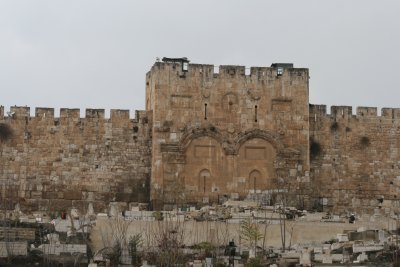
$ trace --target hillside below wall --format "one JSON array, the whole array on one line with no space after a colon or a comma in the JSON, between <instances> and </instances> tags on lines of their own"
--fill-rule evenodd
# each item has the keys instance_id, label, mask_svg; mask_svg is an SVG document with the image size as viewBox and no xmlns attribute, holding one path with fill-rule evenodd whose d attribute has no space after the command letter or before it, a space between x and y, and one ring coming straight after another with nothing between
<instances>
[{"instance_id":1,"label":"hillside below wall","mask_svg":"<svg viewBox=\"0 0 400 267\"><path fill-rule=\"evenodd\" d=\"M344 106L332 106L330 115L326 114L326 105L310 105L310 155L311 170L310 174L315 198L326 204L326 208L343 211L373 212L374 209L387 208L386 212L392 212L398 210L398 205L400 178L400 109L383 108L381 116L377 116L377 108L365 107L358 107L355 115L352 114L352 107Z\"/></svg>"},{"instance_id":2,"label":"hillside below wall","mask_svg":"<svg viewBox=\"0 0 400 267\"><path fill-rule=\"evenodd\" d=\"M0 182L2 205L12 209L18 202L23 211L43 210L49 212L58 212L65 211L71 207L76 207L86 210L88 203L92 203L95 211L106 211L110 202L120 202L124 205L133 202L149 202L149 183L151 172L151 133L152 125L150 112L141 111L136 112L136 119L129 119L129 110L111 110L111 118L106 120L103 109L87 109L85 118L80 118L80 109L61 109L59 118L54 118L54 109L46 108L36 108L34 117L30 117L30 107L12 107L9 116L5 116L4 108L0 107L0 121L10 125L14 132L12 139L0 145Z\"/></svg>"}]
</instances>

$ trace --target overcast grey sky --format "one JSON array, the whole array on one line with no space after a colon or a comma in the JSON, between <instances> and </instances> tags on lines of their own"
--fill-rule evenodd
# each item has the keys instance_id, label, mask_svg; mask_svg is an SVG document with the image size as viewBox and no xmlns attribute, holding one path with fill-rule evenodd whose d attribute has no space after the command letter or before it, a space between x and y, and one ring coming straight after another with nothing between
<instances>
[{"instance_id":1,"label":"overcast grey sky","mask_svg":"<svg viewBox=\"0 0 400 267\"><path fill-rule=\"evenodd\" d=\"M33 107L105 108L144 109L145 75L157 57L188 57L192 62L218 65L229 64L251 66L269 66L273 62L293 62L296 67L306 67L310 69L310 102L315 104L390 107L400 107L400 82L399 73L400 51L400 1L340 0L247 1L221 0L184 1L84 0L49 1L33 0L0 0L0 105L8 107L12 105L27 105Z\"/></svg>"}]
</instances>

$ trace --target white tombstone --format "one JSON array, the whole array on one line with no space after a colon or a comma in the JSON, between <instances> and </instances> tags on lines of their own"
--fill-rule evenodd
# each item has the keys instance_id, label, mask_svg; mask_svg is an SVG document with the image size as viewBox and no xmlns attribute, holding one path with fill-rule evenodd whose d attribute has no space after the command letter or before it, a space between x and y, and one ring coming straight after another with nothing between
<instances>
[{"instance_id":1,"label":"white tombstone","mask_svg":"<svg viewBox=\"0 0 400 267\"><path fill-rule=\"evenodd\" d=\"M305 249L306 250L302 250L300 257L300 265L305 266L311 266L311 252L309 250Z\"/></svg>"},{"instance_id":2,"label":"white tombstone","mask_svg":"<svg viewBox=\"0 0 400 267\"><path fill-rule=\"evenodd\" d=\"M79 219L79 210L76 208L72 208L71 211L71 217L74 219Z\"/></svg>"},{"instance_id":3,"label":"white tombstone","mask_svg":"<svg viewBox=\"0 0 400 267\"><path fill-rule=\"evenodd\" d=\"M323 264L331 264L333 263L332 256L333 255L327 254L323 254L322 261Z\"/></svg>"},{"instance_id":4,"label":"white tombstone","mask_svg":"<svg viewBox=\"0 0 400 267\"><path fill-rule=\"evenodd\" d=\"M250 249L249 252L249 258L255 258L255 253L254 249Z\"/></svg>"},{"instance_id":5,"label":"white tombstone","mask_svg":"<svg viewBox=\"0 0 400 267\"><path fill-rule=\"evenodd\" d=\"M339 242L346 242L350 241L348 239L348 235L346 234L337 234L338 243Z\"/></svg>"},{"instance_id":6,"label":"white tombstone","mask_svg":"<svg viewBox=\"0 0 400 267\"><path fill-rule=\"evenodd\" d=\"M143 261L143 263L141 267L156 267L153 265L148 265L147 261Z\"/></svg>"},{"instance_id":7,"label":"white tombstone","mask_svg":"<svg viewBox=\"0 0 400 267\"><path fill-rule=\"evenodd\" d=\"M93 204L91 203L88 204L87 215L94 215L95 214L94 211Z\"/></svg>"},{"instance_id":8,"label":"white tombstone","mask_svg":"<svg viewBox=\"0 0 400 267\"><path fill-rule=\"evenodd\" d=\"M357 258L357 262L362 263L360 262L364 262L368 260L368 255L364 252L362 252Z\"/></svg>"},{"instance_id":9,"label":"white tombstone","mask_svg":"<svg viewBox=\"0 0 400 267\"><path fill-rule=\"evenodd\" d=\"M14 211L16 212L20 212L21 210L20 211L20 206L18 202L15 206Z\"/></svg>"},{"instance_id":10,"label":"white tombstone","mask_svg":"<svg viewBox=\"0 0 400 267\"><path fill-rule=\"evenodd\" d=\"M48 239L50 244L57 244L61 243L59 241L59 234L55 233L51 233L47 234L47 239Z\"/></svg>"},{"instance_id":11,"label":"white tombstone","mask_svg":"<svg viewBox=\"0 0 400 267\"><path fill-rule=\"evenodd\" d=\"M115 204L111 203L110 202L109 216L112 217L117 217L118 215L118 208Z\"/></svg>"}]
</instances>

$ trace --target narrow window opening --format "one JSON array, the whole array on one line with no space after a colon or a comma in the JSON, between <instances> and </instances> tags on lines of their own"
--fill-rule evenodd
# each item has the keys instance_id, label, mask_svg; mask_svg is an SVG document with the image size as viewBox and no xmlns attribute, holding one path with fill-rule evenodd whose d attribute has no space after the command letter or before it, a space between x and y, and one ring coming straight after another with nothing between
<instances>
[{"instance_id":1,"label":"narrow window opening","mask_svg":"<svg viewBox=\"0 0 400 267\"><path fill-rule=\"evenodd\" d=\"M182 65L182 72L188 72L189 63L187 62L183 62Z\"/></svg>"},{"instance_id":2,"label":"narrow window opening","mask_svg":"<svg viewBox=\"0 0 400 267\"><path fill-rule=\"evenodd\" d=\"M205 103L204 106L204 119L207 120L207 103Z\"/></svg>"},{"instance_id":3,"label":"narrow window opening","mask_svg":"<svg viewBox=\"0 0 400 267\"><path fill-rule=\"evenodd\" d=\"M203 176L203 191L205 194L206 190L206 176Z\"/></svg>"},{"instance_id":4,"label":"narrow window opening","mask_svg":"<svg viewBox=\"0 0 400 267\"><path fill-rule=\"evenodd\" d=\"M259 106L255 105L255 121L256 123L258 119L257 116L257 111L258 107Z\"/></svg>"}]
</instances>

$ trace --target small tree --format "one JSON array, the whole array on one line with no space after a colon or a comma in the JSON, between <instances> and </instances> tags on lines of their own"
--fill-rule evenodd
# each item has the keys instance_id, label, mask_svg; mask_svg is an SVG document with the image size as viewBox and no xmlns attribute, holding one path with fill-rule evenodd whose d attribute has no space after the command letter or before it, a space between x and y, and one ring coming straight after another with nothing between
<instances>
[{"instance_id":1,"label":"small tree","mask_svg":"<svg viewBox=\"0 0 400 267\"><path fill-rule=\"evenodd\" d=\"M163 267L174 266L178 264L185 264L186 258L181 248L184 246L184 235L185 225L184 221L175 220L171 218L171 214L166 214L162 220L156 222L155 227L152 229L149 237L145 237L151 239L154 250L147 255L149 261L157 266Z\"/></svg>"},{"instance_id":2,"label":"small tree","mask_svg":"<svg viewBox=\"0 0 400 267\"><path fill-rule=\"evenodd\" d=\"M263 239L262 246L263 252L265 252L266 238L267 233L267 229L269 225L270 223L271 225L272 214L267 220L267 213L265 209L264 211L264 217L265 221L264 222Z\"/></svg>"},{"instance_id":3,"label":"small tree","mask_svg":"<svg viewBox=\"0 0 400 267\"><path fill-rule=\"evenodd\" d=\"M288 227L289 237L289 250L291 249L292 241L292 240L294 229L296 225L296 220L292 220L290 221L289 221L288 225L287 229Z\"/></svg>"},{"instance_id":4,"label":"small tree","mask_svg":"<svg viewBox=\"0 0 400 267\"><path fill-rule=\"evenodd\" d=\"M277 189L276 195L276 199L277 211L279 214L279 222L281 238L282 248L283 253L286 248L286 231L287 233L286 226L286 215L288 203L293 199L293 193L291 189L292 184L289 176L284 173L286 172L279 172L277 178L274 182Z\"/></svg>"},{"instance_id":5,"label":"small tree","mask_svg":"<svg viewBox=\"0 0 400 267\"><path fill-rule=\"evenodd\" d=\"M254 248L254 252L256 253L256 250L259 239L260 241L263 237L263 236L260 231L257 224L253 222L251 218L248 218L240 222L240 234L241 238L248 242L249 248Z\"/></svg>"},{"instance_id":6,"label":"small tree","mask_svg":"<svg viewBox=\"0 0 400 267\"><path fill-rule=\"evenodd\" d=\"M129 238L128 246L129 248L129 253L131 257L132 261L132 264L135 266L139 266L140 260L140 259L138 251L138 247L140 247L141 246L143 242L142 236L139 232L139 234L134 235Z\"/></svg>"},{"instance_id":7,"label":"small tree","mask_svg":"<svg viewBox=\"0 0 400 267\"><path fill-rule=\"evenodd\" d=\"M106 257L110 259L110 263L115 267L120 262L120 258L122 254L122 250L128 246L128 238L129 238L127 234L130 223L129 221L125 221L123 218L118 216L118 217L108 219L108 225L101 230L103 245L105 247L95 254L101 253L106 254Z\"/></svg>"}]
</instances>

